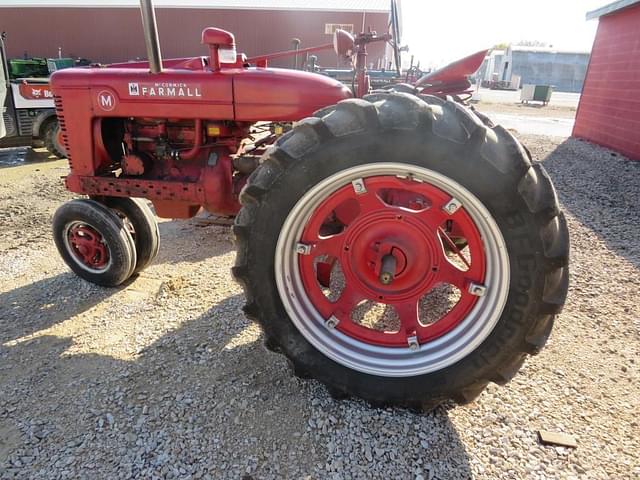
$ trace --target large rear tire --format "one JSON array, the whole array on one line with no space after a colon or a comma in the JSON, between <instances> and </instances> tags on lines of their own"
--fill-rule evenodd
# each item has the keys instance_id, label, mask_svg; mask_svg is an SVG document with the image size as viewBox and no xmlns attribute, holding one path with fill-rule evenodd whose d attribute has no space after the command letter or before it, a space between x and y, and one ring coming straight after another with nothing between
<instances>
[{"instance_id":1,"label":"large rear tire","mask_svg":"<svg viewBox=\"0 0 640 480\"><path fill-rule=\"evenodd\" d=\"M471 111L454 102L428 96L418 97L404 93L379 93L360 99L347 100L318 112L319 117L302 120L267 153L261 167L253 173L241 195L242 208L233 227L239 249L233 273L244 288L247 301L244 312L263 326L266 346L288 357L297 376L320 379L334 396L358 396L376 405L391 405L427 410L450 399L462 404L473 400L491 381L503 385L515 375L527 355L539 352L550 333L555 315L562 309L568 289L568 232L551 181L541 165L532 163L520 143L502 127L487 128ZM421 299L443 286L458 290L458 300L442 315L429 323L423 320ZM364 302L376 303L396 312L395 318L371 325L355 319L355 312ZM465 237L469 250L464 265L452 268L451 252L463 259L450 236ZM339 293L330 297L337 281Z\"/></svg>"}]
</instances>

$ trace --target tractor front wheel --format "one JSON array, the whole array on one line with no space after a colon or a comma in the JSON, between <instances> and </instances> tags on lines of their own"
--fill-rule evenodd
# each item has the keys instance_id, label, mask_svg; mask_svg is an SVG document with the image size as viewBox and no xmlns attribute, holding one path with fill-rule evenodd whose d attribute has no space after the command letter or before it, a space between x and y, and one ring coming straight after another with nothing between
<instances>
[{"instance_id":1,"label":"tractor front wheel","mask_svg":"<svg viewBox=\"0 0 640 480\"><path fill-rule=\"evenodd\" d=\"M96 199L116 212L120 217L134 239L137 260L134 273L138 273L147 267L155 258L159 252L160 240L159 227L155 216L145 200L139 198L119 197L101 197Z\"/></svg>"},{"instance_id":2,"label":"tractor front wheel","mask_svg":"<svg viewBox=\"0 0 640 480\"><path fill-rule=\"evenodd\" d=\"M318 117L303 120L277 142L241 193L242 208L233 227L239 247L234 274L244 288L247 300L244 312L263 326L267 347L288 356L297 376L318 378L337 397L356 395L376 405L391 405L426 410L450 399L462 404L473 400L489 382L506 383L518 371L527 354L537 353L543 346L566 297L568 282L568 233L551 181L541 165L532 163L520 143L502 127L489 128L469 110L455 102L404 93L381 93L346 101L318 112Z\"/></svg>"},{"instance_id":3,"label":"tractor front wheel","mask_svg":"<svg viewBox=\"0 0 640 480\"><path fill-rule=\"evenodd\" d=\"M99 285L113 287L121 284L131 276L136 265L136 251L133 239L120 217L104 205L92 200L84 199L76 199L62 205L56 212L53 219L53 237L59 252L67 265L79 276L88 281Z\"/></svg>"}]
</instances>

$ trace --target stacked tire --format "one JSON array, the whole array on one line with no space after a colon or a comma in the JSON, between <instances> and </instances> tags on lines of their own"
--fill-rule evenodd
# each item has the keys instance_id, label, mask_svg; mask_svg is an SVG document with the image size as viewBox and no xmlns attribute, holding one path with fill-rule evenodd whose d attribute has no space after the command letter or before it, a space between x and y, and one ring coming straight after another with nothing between
<instances>
[{"instance_id":1,"label":"stacked tire","mask_svg":"<svg viewBox=\"0 0 640 480\"><path fill-rule=\"evenodd\" d=\"M65 203L56 211L53 221L53 233L55 242L59 252L66 264L81 278L101 286L114 287L126 282L131 276L140 272L154 260L159 250L159 229L153 213L146 202L140 199L117 197L101 197L94 199L78 199Z\"/></svg>"}]
</instances>

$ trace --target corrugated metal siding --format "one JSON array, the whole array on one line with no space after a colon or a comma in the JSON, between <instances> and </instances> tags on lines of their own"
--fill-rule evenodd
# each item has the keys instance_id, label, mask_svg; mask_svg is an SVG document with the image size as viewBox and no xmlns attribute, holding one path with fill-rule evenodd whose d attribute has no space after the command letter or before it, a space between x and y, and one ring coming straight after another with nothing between
<instances>
[{"instance_id":1,"label":"corrugated metal siding","mask_svg":"<svg viewBox=\"0 0 640 480\"><path fill-rule=\"evenodd\" d=\"M640 5L607 16L601 17L592 53L591 60L577 114L573 135L613 149L633 159L640 160Z\"/></svg>"},{"instance_id":2,"label":"corrugated metal siding","mask_svg":"<svg viewBox=\"0 0 640 480\"><path fill-rule=\"evenodd\" d=\"M7 31L7 48L9 57L21 57L26 51L30 56L53 57L58 55L58 47L62 47L63 55L82 57L104 63L125 61L138 58L146 58L146 54L139 10L128 8L4 8L0 10L2 18L2 29ZM360 31L364 14L345 12L185 9L160 8L156 11L163 58L203 55L207 54L207 49L200 45L200 35L203 28L213 25L235 33L238 50L252 56L290 49L292 38L296 37L302 40L301 48L331 42L332 37L324 33L326 23L353 24L356 31ZM386 32L388 17L387 13L367 13L365 24L380 32ZM336 67L336 57L332 50L317 53L320 66ZM370 45L368 61L374 63L384 55L384 44ZM293 60L286 59L273 62L273 66L289 66Z\"/></svg>"},{"instance_id":3,"label":"corrugated metal siding","mask_svg":"<svg viewBox=\"0 0 640 480\"><path fill-rule=\"evenodd\" d=\"M348 11L390 12L390 0L258 0L154 0L154 4L158 8L166 7L224 9L267 9L288 10L292 9L303 10ZM103 7L128 7L139 8L139 0L1 0L0 7L82 7L86 8Z\"/></svg>"},{"instance_id":4,"label":"corrugated metal siding","mask_svg":"<svg viewBox=\"0 0 640 480\"><path fill-rule=\"evenodd\" d=\"M514 50L512 54L512 73L521 77L523 84L544 84L554 86L555 90L566 92L581 92L589 60L589 53L545 52L523 51Z\"/></svg>"}]
</instances>

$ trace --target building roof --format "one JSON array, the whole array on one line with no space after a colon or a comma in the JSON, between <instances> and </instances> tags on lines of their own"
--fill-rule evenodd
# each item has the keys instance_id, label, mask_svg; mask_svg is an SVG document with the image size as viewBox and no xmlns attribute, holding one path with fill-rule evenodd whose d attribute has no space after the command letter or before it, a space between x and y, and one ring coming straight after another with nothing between
<instances>
[{"instance_id":1,"label":"building roof","mask_svg":"<svg viewBox=\"0 0 640 480\"><path fill-rule=\"evenodd\" d=\"M586 19L590 20L598 18L615 13L621 10L632 6L638 4L640 4L640 0L619 0L604 6L598 9L591 11L586 14Z\"/></svg>"},{"instance_id":2,"label":"building roof","mask_svg":"<svg viewBox=\"0 0 640 480\"><path fill-rule=\"evenodd\" d=\"M159 8L191 8L224 9L280 10L334 11L359 12L390 12L390 0L154 0L155 6ZM118 7L139 8L139 0L1 0L0 7L109 7L113 8Z\"/></svg>"},{"instance_id":3,"label":"building roof","mask_svg":"<svg viewBox=\"0 0 640 480\"><path fill-rule=\"evenodd\" d=\"M559 49L552 47L530 46L514 45L510 47L512 51L526 52L543 53L566 54L583 54L587 55L591 52L587 50L573 50Z\"/></svg>"}]
</instances>

